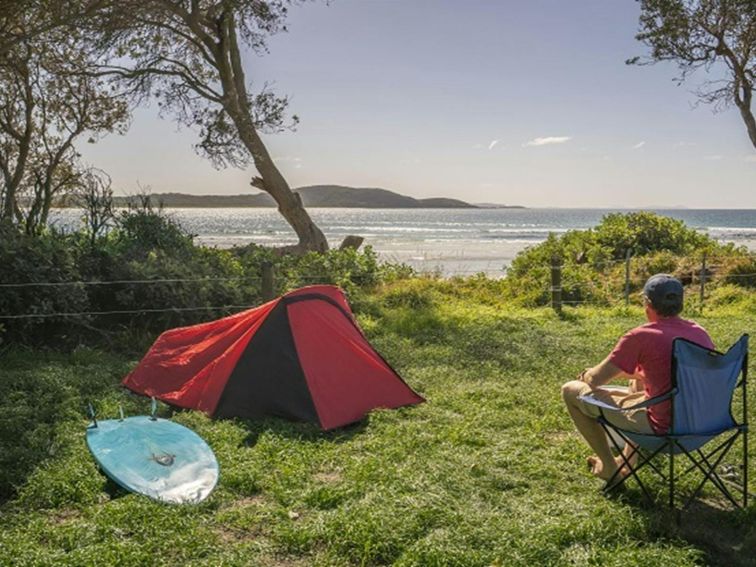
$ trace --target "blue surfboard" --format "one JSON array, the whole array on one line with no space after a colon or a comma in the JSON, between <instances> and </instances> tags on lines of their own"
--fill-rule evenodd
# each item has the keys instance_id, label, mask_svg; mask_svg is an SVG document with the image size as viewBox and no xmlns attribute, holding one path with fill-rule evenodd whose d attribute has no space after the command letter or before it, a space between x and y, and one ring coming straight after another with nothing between
<instances>
[{"instance_id":1,"label":"blue surfboard","mask_svg":"<svg viewBox=\"0 0 756 567\"><path fill-rule=\"evenodd\" d=\"M167 420L145 416L135 416L118 420L96 420L86 431L87 444L94 458L106 475L120 486L130 491L142 494L159 501L170 503L199 503L209 495L217 483L219 475L219 467L214 454L205 441L188 428Z\"/></svg>"}]
</instances>

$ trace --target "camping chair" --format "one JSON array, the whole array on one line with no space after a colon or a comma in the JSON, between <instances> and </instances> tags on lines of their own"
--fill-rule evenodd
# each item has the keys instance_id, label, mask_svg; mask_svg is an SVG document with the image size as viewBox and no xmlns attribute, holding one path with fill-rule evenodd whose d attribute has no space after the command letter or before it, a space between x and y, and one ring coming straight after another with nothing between
<instances>
[{"instance_id":1,"label":"camping chair","mask_svg":"<svg viewBox=\"0 0 756 567\"><path fill-rule=\"evenodd\" d=\"M630 476L637 482L648 500L653 501L649 492L637 473L647 465L668 483L670 508L675 509L675 455L684 454L691 464L680 477L697 469L704 476L682 509L689 506L709 481L737 508L739 504L727 484L742 493L742 507L747 507L748 491L748 465L746 387L748 352L748 335L743 335L725 354L710 350L680 337L673 342L672 381L671 389L666 393L628 408L618 408L588 395L580 399L595 406L600 410L599 422L611 443L622 457L630 474L624 476L618 471L607 482L603 490L606 495L625 483ZM611 413L652 406L667 399L671 400L671 426L669 432L661 435L645 434L620 429L605 418ZM723 478L717 473L717 468L740 435L743 439L742 486ZM742 389L742 419L738 424L731 414L731 403L737 387ZM652 459L661 454L669 455L668 475ZM704 452L704 446L721 436L726 437L712 451ZM626 457L621 450L624 443L630 443L633 450ZM634 466L629 463L638 452L638 463Z\"/></svg>"}]
</instances>

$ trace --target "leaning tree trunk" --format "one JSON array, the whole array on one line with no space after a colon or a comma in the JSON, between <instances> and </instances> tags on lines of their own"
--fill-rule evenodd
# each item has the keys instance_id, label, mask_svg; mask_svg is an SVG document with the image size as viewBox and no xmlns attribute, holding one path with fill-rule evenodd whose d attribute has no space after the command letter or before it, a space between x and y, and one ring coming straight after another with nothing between
<instances>
[{"instance_id":1,"label":"leaning tree trunk","mask_svg":"<svg viewBox=\"0 0 756 567\"><path fill-rule=\"evenodd\" d=\"M752 103L754 86L752 82L749 78L746 71L731 49L730 49L720 37L720 47L734 72L735 76L735 81L733 97L736 105L746 126L747 131L750 139L756 149L756 120L751 109Z\"/></svg>"},{"instance_id":2,"label":"leaning tree trunk","mask_svg":"<svg viewBox=\"0 0 756 567\"><path fill-rule=\"evenodd\" d=\"M756 119L749 106L742 104L738 105L743 121L745 122L749 137L755 149L756 147Z\"/></svg>"},{"instance_id":3,"label":"leaning tree trunk","mask_svg":"<svg viewBox=\"0 0 756 567\"><path fill-rule=\"evenodd\" d=\"M299 239L298 249L303 252L308 251L324 252L328 250L328 243L322 231L313 221L304 207L300 196L292 191L281 173L272 160L267 149L255 129L248 115L235 116L231 115L235 123L242 141L252 156L257 170L260 176L253 178L251 184L271 195L278 205L278 209L281 214L295 231Z\"/></svg>"},{"instance_id":4,"label":"leaning tree trunk","mask_svg":"<svg viewBox=\"0 0 756 567\"><path fill-rule=\"evenodd\" d=\"M305 208L299 195L293 192L272 159L257 131L251 114L244 73L241 62L233 15L227 11L222 19L219 69L224 98L224 108L234 123L240 138L252 157L259 176L252 179L252 185L270 194L277 203L279 211L300 238L296 250L301 252L310 251L324 252L328 250L328 243L323 233L312 220Z\"/></svg>"}]
</instances>

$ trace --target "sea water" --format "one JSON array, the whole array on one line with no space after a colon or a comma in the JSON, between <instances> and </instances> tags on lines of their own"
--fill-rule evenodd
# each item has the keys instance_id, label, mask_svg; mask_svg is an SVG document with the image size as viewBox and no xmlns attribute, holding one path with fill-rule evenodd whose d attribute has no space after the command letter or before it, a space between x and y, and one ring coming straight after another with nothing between
<instances>
[{"instance_id":1,"label":"sea water","mask_svg":"<svg viewBox=\"0 0 756 567\"><path fill-rule=\"evenodd\" d=\"M365 238L365 244L372 246L382 259L406 263L420 270L439 272L443 275L485 273L491 276L501 276L518 252L542 241L551 233L560 234L572 229L585 229L597 225L605 214L629 210L595 209L369 209L313 208L308 211L334 247L339 245L346 235L354 234ZM176 220L201 243L210 246L227 247L252 243L274 246L296 243L295 235L275 209L249 208L167 208L167 213ZM723 242L732 242L756 251L756 210L690 209L668 209L654 212L682 220L689 226L706 233ZM81 212L74 209L63 209L55 212L52 220L61 227L73 228L78 225Z\"/></svg>"}]
</instances>

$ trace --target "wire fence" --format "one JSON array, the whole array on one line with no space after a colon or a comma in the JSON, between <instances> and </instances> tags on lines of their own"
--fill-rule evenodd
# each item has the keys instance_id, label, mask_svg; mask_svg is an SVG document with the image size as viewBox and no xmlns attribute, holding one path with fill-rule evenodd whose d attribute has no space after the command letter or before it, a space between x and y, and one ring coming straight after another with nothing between
<instances>
[{"instance_id":1,"label":"wire fence","mask_svg":"<svg viewBox=\"0 0 756 567\"><path fill-rule=\"evenodd\" d=\"M125 280L117 280L101 281L97 280L89 281L44 282L4 283L0 283L0 289L7 288L59 287L82 286L134 285L149 285L173 283L204 283L221 282L244 281L250 282L261 281L262 277L234 277L230 278L199 278L165 279Z\"/></svg>"},{"instance_id":2,"label":"wire fence","mask_svg":"<svg viewBox=\"0 0 756 567\"><path fill-rule=\"evenodd\" d=\"M598 280L585 279L577 281L571 279L570 270L578 269L584 264L573 264L566 267L562 258L554 257L547 267L551 275L544 291L552 308L559 313L563 306L605 305L609 298L616 304L629 304L636 300L631 291L646 274L641 272L648 269L629 254L624 260L606 260L595 262L585 262L585 266L599 273L607 273L624 265L624 283L608 277ZM64 291L68 289L93 287L106 289L110 286L132 287L183 285L219 285L232 283L251 284L260 292L257 298L265 302L273 299L281 283L281 278L277 279L272 264L264 264L258 276L184 278L162 278L127 280L90 280L47 282L0 282L0 292L52 288ZM84 318L113 316L203 312L231 312L253 308L260 303L249 302L207 306L147 306L140 308L12 313L0 313L0 321ZM709 259L702 257L677 258L678 263L692 266L685 278L689 290L698 290L698 306L703 307L707 294L707 290L720 283L744 282L752 280L756 286L756 271L739 272L721 271L729 265L721 259ZM301 285L327 284L334 282L330 276L297 276L292 279ZM375 277L356 274L343 276L356 285L375 282ZM481 270L455 270L451 277L486 276ZM437 271L430 274L436 276L440 275Z\"/></svg>"},{"instance_id":3,"label":"wire fence","mask_svg":"<svg viewBox=\"0 0 756 567\"><path fill-rule=\"evenodd\" d=\"M625 259L586 263L601 279L581 279L579 274L580 264L565 265L563 258L554 256L549 265L550 277L545 292L550 298L550 304L555 311L559 312L564 304L573 306L604 304L608 302L629 304L640 300L640 293L633 294L633 289L637 292L648 277L659 271L654 263L646 258L635 258L628 252ZM705 253L697 257L674 257L674 269L668 270L679 277L688 288L688 295L692 295L698 309L703 309L711 290L724 283L756 287L756 256L734 258L730 257L709 258ZM618 274L621 265L624 269Z\"/></svg>"},{"instance_id":4,"label":"wire fence","mask_svg":"<svg viewBox=\"0 0 756 567\"><path fill-rule=\"evenodd\" d=\"M39 288L70 288L94 286L98 287L113 286L162 286L176 284L203 284L218 285L228 283L254 284L259 294L256 298L266 302L274 298L283 278L277 281L272 264L264 264L259 276L184 278L176 278L125 280L87 280L53 282L26 282L0 283L0 290L33 290ZM37 312L15 313L0 313L0 323L4 321L67 318L85 318L123 315L172 314L199 312L233 312L257 307L260 303L251 303L205 306L150 307L127 309ZM312 276L298 276L291 278L300 285L332 284L334 279L326 275ZM350 282L359 285L374 282L375 277L356 274L346 276Z\"/></svg>"}]
</instances>

